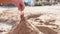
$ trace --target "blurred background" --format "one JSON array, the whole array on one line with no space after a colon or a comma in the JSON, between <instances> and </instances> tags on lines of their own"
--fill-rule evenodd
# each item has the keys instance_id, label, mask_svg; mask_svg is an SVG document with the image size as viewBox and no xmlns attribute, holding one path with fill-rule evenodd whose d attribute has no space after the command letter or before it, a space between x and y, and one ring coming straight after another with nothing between
<instances>
[{"instance_id":1,"label":"blurred background","mask_svg":"<svg viewBox=\"0 0 60 34\"><path fill-rule=\"evenodd\" d=\"M60 5L60 0L23 0L26 6L49 6L56 5ZM11 4L6 5L2 4L0 4L0 6L4 6L2 5L7 6L15 6Z\"/></svg>"},{"instance_id":2,"label":"blurred background","mask_svg":"<svg viewBox=\"0 0 60 34\"><path fill-rule=\"evenodd\" d=\"M24 0L25 4L25 5L30 6L44 6L48 5L49 6L56 5L60 5L60 0Z\"/></svg>"}]
</instances>

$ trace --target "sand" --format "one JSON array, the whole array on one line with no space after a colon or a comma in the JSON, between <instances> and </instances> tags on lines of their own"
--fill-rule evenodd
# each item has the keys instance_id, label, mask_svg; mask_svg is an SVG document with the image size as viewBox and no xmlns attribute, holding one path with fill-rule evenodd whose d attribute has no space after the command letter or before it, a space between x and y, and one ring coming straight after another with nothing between
<instances>
[{"instance_id":1,"label":"sand","mask_svg":"<svg viewBox=\"0 0 60 34\"><path fill-rule=\"evenodd\" d=\"M51 7L47 6L43 7L45 6L41 7L28 7L30 8L26 7L26 9L24 11L24 15L20 16L20 14L17 9L18 8L10 8L6 10L5 10L1 13L0 14L1 18L0 16L0 22L1 26L0 24L0 30L1 34L7 34L8 31L8 34L60 34L60 16L59 12L60 14L59 10L60 11L58 7L60 6L53 6ZM46 9L45 10L45 8L46 8ZM15 9L17 10L14 10Z\"/></svg>"}]
</instances>

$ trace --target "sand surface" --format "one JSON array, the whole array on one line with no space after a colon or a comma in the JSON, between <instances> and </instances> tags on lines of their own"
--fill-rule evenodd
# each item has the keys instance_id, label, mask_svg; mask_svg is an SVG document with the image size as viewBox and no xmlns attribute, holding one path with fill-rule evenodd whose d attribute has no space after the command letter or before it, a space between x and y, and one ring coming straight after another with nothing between
<instances>
[{"instance_id":1,"label":"sand surface","mask_svg":"<svg viewBox=\"0 0 60 34\"><path fill-rule=\"evenodd\" d=\"M16 31L20 32L20 34L22 33L23 34L60 34L60 6L43 6L41 7L26 7L24 11L24 14L25 20L22 20L23 22L19 24L18 28L20 28L19 31L18 31L17 27L14 33L13 31L13 33L17 34L15 33ZM21 21L20 14L21 13L19 13L17 8L4 8L6 9L2 8L2 11L0 8L1 13L0 11L0 25L1 23L0 28L1 34L7 33L6 32L7 30L7 32L11 30L13 25L16 23L19 23ZM26 21L27 21L27 22L26 23ZM22 25L21 26L21 24L22 24ZM21 29L21 30L20 31L20 29ZM3 32L5 33L2 33Z\"/></svg>"}]
</instances>

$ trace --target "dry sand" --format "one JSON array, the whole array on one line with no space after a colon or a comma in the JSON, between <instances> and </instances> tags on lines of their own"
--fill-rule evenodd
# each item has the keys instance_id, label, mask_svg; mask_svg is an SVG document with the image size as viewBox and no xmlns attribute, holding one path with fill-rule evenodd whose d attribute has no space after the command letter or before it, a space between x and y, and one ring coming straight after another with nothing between
<instances>
[{"instance_id":1,"label":"dry sand","mask_svg":"<svg viewBox=\"0 0 60 34\"><path fill-rule=\"evenodd\" d=\"M60 10L59 10L60 8L59 8L60 6L45 6L45 7L44 6L43 7L26 7L24 11L24 17L20 17L20 13L18 11L17 8L9 8L8 9L1 12L0 14L0 23L1 25L0 25L0 32L1 32L1 34L5 34L6 33L6 31L9 32L9 34L60 34L60 12L59 12ZM16 10L15 10L16 9ZM17 24L17 25L16 25ZM13 27L13 28L12 27ZM9 31L10 31L10 32ZM3 32L3 33L2 33Z\"/></svg>"}]
</instances>

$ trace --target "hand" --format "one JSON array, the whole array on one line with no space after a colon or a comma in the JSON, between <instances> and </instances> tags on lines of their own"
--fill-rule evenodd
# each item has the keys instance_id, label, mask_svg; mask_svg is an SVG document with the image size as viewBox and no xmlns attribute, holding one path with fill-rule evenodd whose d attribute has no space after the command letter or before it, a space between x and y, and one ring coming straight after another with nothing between
<instances>
[{"instance_id":1,"label":"hand","mask_svg":"<svg viewBox=\"0 0 60 34\"><path fill-rule=\"evenodd\" d=\"M20 3L19 1L18 10L23 11L25 7L25 5L23 1L21 1Z\"/></svg>"},{"instance_id":2,"label":"hand","mask_svg":"<svg viewBox=\"0 0 60 34\"><path fill-rule=\"evenodd\" d=\"M23 11L25 7L25 5L24 4L20 4L20 10Z\"/></svg>"}]
</instances>

